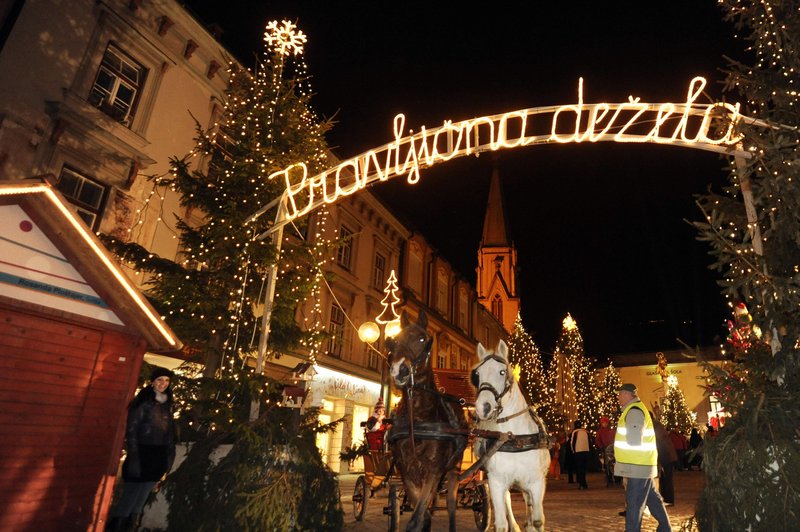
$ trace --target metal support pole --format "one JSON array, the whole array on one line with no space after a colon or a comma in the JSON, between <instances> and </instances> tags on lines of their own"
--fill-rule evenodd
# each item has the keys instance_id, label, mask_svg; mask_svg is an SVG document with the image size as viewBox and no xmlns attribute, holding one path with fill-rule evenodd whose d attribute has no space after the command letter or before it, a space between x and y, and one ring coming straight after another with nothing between
<instances>
[{"instance_id":1,"label":"metal support pole","mask_svg":"<svg viewBox=\"0 0 800 532\"><path fill-rule=\"evenodd\" d=\"M757 255L763 256L763 244L761 236L756 212L753 201L752 186L746 168L746 162L742 156L736 155L734 160L737 171L749 228L754 250ZM737 152L743 152L743 147L741 143L737 145Z\"/></svg>"},{"instance_id":2,"label":"metal support pole","mask_svg":"<svg viewBox=\"0 0 800 532\"><path fill-rule=\"evenodd\" d=\"M261 322L261 329L257 351L256 375L262 375L263 373L270 329L270 323L272 311L278 271L278 263L280 256L283 238L283 225L280 225L277 230L271 233L271 241L276 250L276 259L270 267L268 274L267 285L264 298L264 309ZM251 402L250 417L250 421L254 421L258 418L260 409L259 401L255 400ZM280 202L276 219L276 226L285 214L284 204Z\"/></svg>"}]
</instances>

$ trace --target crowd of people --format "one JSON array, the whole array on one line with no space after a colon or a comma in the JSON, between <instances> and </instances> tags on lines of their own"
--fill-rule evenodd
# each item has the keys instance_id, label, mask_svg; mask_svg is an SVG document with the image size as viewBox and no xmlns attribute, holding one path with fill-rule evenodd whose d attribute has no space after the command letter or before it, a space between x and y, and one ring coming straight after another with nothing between
<instances>
[{"instance_id":1,"label":"crowd of people","mask_svg":"<svg viewBox=\"0 0 800 532\"><path fill-rule=\"evenodd\" d=\"M614 428L608 416L601 417L593 441L597 459L594 463L605 473L606 487L624 485L626 508L618 514L625 517L625 532L640 531L643 516L647 513L658 521L658 532L672 531L666 509L675 504L674 471L702 469L702 450L704 438L697 428L693 428L689 437L676 428L668 430L640 400L635 385L627 382L618 389L618 399L622 412ZM589 435L582 420L574 421L573 431L552 433L551 463L547 478L560 481L565 476L568 483L578 485L578 489L587 489L586 470L592 456L589 444ZM715 431L711 425L705 429L705 438L714 437Z\"/></svg>"}]
</instances>

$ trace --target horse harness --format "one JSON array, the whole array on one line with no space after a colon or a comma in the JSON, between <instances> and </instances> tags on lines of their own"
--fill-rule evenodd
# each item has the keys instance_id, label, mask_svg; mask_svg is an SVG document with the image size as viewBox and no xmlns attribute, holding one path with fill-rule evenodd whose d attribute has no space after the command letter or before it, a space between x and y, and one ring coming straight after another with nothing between
<instances>
[{"instance_id":1,"label":"horse harness","mask_svg":"<svg viewBox=\"0 0 800 532\"><path fill-rule=\"evenodd\" d=\"M493 394L497 406L495 415L499 415L502 411L501 399L510 391L513 384L513 379L509 370L508 363L504 358L491 354L482 360L472 371L470 376L472 384L477 389L479 394L483 391L488 391ZM535 449L548 449L552 447L552 443L542 421L531 406L528 407L514 414L495 419L496 424L504 423L527 412L538 428L538 433L519 435L512 434L507 441L496 451L503 452L523 452ZM489 360L494 360L501 363L506 367L503 391L498 391L491 383L480 383L477 369ZM504 434L498 431L485 431L481 429L474 429L485 434L475 434L484 438L497 438L497 434ZM479 443L479 455L484 453L486 440Z\"/></svg>"}]
</instances>

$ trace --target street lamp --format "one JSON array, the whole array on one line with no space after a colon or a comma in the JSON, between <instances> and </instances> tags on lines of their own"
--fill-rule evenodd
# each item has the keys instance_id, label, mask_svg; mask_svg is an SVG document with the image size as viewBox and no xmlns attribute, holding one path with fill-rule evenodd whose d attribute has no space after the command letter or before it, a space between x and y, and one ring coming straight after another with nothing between
<instances>
[{"instance_id":1,"label":"street lamp","mask_svg":"<svg viewBox=\"0 0 800 532\"><path fill-rule=\"evenodd\" d=\"M394 270L392 270L383 293L387 294L381 302L382 310L380 314L375 318L375 322L369 321L362 324L358 329L359 339L367 344L369 348L375 351L379 356L384 357L383 353L376 349L373 344L380 339L381 329L380 325L383 325L383 333L386 338L390 338L397 335L400 331L400 318L394 306L401 301L397 293L398 289L396 275ZM385 372L385 363L381 367L381 383L380 396L383 397Z\"/></svg>"},{"instance_id":2,"label":"street lamp","mask_svg":"<svg viewBox=\"0 0 800 532\"><path fill-rule=\"evenodd\" d=\"M367 321L360 326L358 330L358 335L360 340L370 345L377 341L380 336L380 329L376 323L370 321Z\"/></svg>"}]
</instances>

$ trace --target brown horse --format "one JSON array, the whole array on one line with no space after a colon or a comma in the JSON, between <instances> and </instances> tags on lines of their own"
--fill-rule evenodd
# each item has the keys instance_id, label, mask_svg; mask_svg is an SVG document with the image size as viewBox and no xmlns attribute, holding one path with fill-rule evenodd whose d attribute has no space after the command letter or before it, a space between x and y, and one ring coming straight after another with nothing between
<instances>
[{"instance_id":1,"label":"brown horse","mask_svg":"<svg viewBox=\"0 0 800 532\"><path fill-rule=\"evenodd\" d=\"M390 371L395 387L402 392L402 397L393 414L393 422L387 437L396 465L402 477L407 495L414 512L406 528L407 531L430 530L431 522L430 506L434 502L442 481L447 477L447 503L450 530L454 532L458 475L458 470L467 441L468 425L461 405L436 390L431 360L432 337L427 331L427 317L422 310L416 323L410 323L405 311L401 317L401 333L388 341Z\"/></svg>"}]
</instances>

